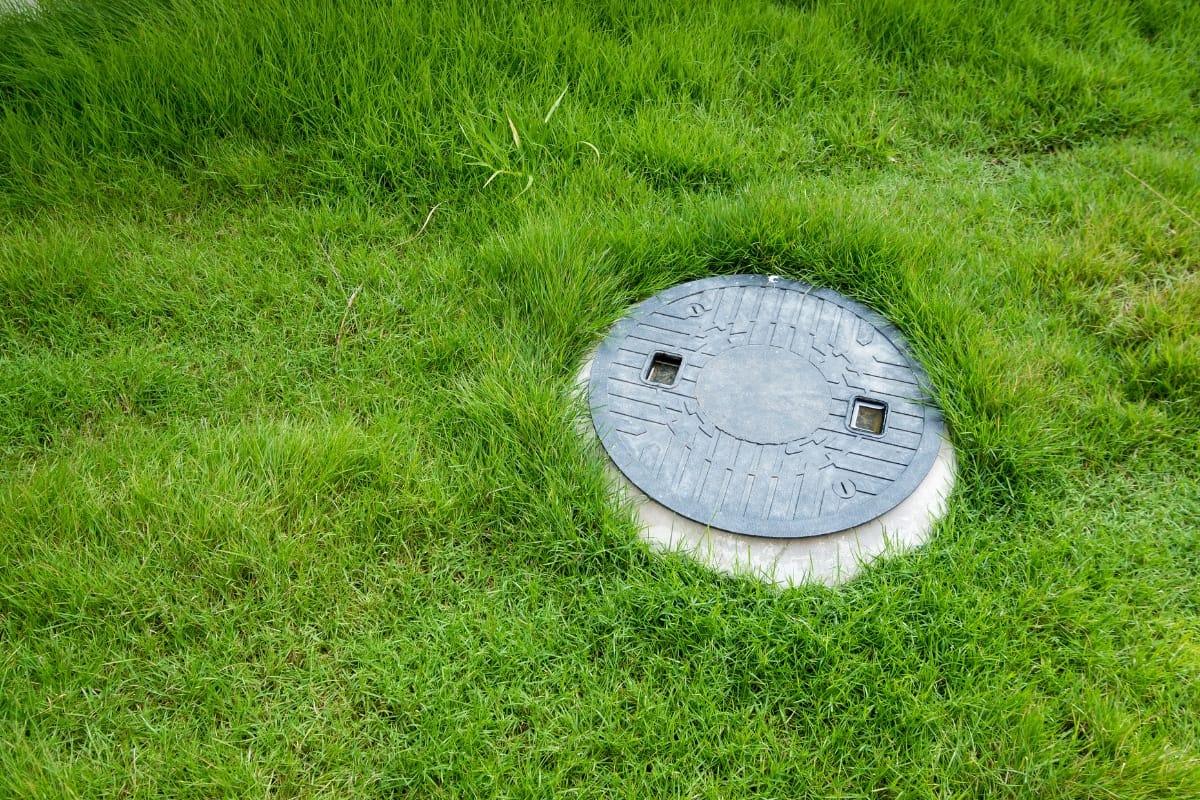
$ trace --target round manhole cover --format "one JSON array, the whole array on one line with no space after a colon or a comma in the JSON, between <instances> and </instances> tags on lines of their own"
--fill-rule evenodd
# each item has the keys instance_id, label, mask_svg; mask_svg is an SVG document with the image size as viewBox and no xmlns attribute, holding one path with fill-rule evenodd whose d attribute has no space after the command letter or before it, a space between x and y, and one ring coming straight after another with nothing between
<instances>
[{"instance_id":1,"label":"round manhole cover","mask_svg":"<svg viewBox=\"0 0 1200 800\"><path fill-rule=\"evenodd\" d=\"M644 493L676 513L713 528L755 536L791 538L833 533L873 520L902 502L926 476L938 453L944 425L925 390L925 375L910 357L898 330L875 312L835 292L772 276L715 277L677 286L648 299L619 321L598 349L591 370L589 392L593 422L604 447L619 470Z\"/></svg>"}]
</instances>

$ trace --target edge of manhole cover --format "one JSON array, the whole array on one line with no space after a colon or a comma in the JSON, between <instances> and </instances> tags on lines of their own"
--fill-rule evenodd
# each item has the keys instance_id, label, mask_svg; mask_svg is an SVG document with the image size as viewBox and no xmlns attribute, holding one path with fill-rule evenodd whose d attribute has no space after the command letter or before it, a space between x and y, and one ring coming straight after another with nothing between
<instances>
[{"instance_id":1,"label":"edge of manhole cover","mask_svg":"<svg viewBox=\"0 0 1200 800\"><path fill-rule=\"evenodd\" d=\"M905 500L924 479L937 458L945 427L940 413L929 396L927 378L896 327L874 311L831 290L773 276L741 275L708 278L672 287L635 306L613 326L596 351L587 383L593 427L610 459L626 479L656 503L703 526L749 536L783 539L811 537L850 529L876 519Z\"/></svg>"}]
</instances>

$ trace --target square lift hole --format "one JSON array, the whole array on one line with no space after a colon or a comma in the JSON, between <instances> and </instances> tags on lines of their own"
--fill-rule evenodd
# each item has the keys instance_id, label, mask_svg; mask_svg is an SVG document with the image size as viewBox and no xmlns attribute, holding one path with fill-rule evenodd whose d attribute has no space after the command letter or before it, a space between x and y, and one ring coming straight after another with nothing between
<instances>
[{"instance_id":1,"label":"square lift hole","mask_svg":"<svg viewBox=\"0 0 1200 800\"><path fill-rule=\"evenodd\" d=\"M645 378L648 382L665 386L672 386L676 383L682 362L682 356L663 352L656 352L653 356L647 369Z\"/></svg>"},{"instance_id":2,"label":"square lift hole","mask_svg":"<svg viewBox=\"0 0 1200 800\"><path fill-rule=\"evenodd\" d=\"M853 403L851 411L849 427L854 430L872 435L878 436L883 434L885 427L887 408L887 404L879 401L870 400L863 398L856 398Z\"/></svg>"}]
</instances>

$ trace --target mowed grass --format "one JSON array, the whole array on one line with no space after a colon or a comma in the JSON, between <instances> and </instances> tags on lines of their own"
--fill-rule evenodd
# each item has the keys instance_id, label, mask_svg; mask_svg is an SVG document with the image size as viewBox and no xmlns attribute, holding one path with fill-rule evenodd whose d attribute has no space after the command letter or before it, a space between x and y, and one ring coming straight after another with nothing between
<instances>
[{"instance_id":1,"label":"mowed grass","mask_svg":"<svg viewBox=\"0 0 1200 800\"><path fill-rule=\"evenodd\" d=\"M954 4L937 0L688 3L398 4L270 2L43 3L43 13L0 18L0 797L152 797L1200 797L1200 5L1184 1ZM583 406L572 390L578 363L628 304L688 278L747 272L787 275L844 291L895 319L932 375L959 454L959 484L929 546L876 564L848 586L772 589L644 549L629 511L609 498L598 454L575 434Z\"/></svg>"}]
</instances>

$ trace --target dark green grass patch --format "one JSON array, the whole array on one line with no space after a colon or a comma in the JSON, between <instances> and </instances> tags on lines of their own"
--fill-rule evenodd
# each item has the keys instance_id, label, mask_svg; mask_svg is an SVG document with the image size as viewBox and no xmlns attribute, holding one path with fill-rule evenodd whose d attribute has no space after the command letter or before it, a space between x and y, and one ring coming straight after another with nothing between
<instances>
[{"instance_id":1,"label":"dark green grass patch","mask_svg":"<svg viewBox=\"0 0 1200 800\"><path fill-rule=\"evenodd\" d=\"M403 7L399 4L45 4L44 14L0 19L0 741L0 797L278 796L1200 797L1200 480L1197 86L1200 19L1190 3L805 3ZM876 564L849 586L772 589L645 549L579 430L578 364L628 305L681 280L746 272L786 275L838 289L889 315L905 333L935 382L959 457L959 485L929 546Z\"/></svg>"}]
</instances>

